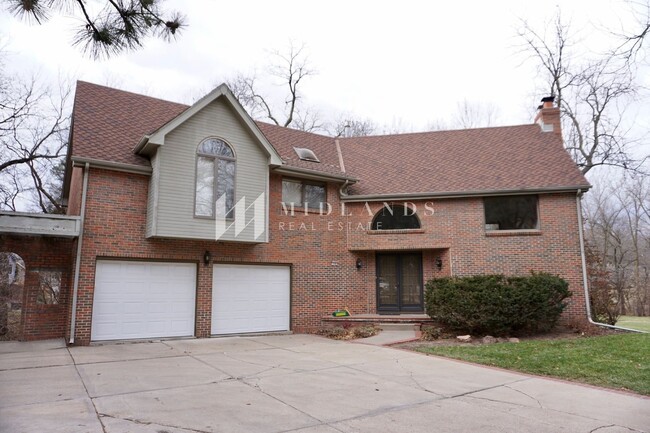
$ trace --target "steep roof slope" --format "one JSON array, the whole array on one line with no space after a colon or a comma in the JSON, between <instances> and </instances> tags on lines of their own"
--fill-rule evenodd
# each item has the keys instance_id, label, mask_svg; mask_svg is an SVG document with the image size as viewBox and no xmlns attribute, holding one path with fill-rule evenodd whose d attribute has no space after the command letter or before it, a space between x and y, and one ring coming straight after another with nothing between
<instances>
[{"instance_id":1,"label":"steep roof slope","mask_svg":"<svg viewBox=\"0 0 650 433\"><path fill-rule=\"evenodd\" d=\"M348 138L339 139L347 175L360 180L350 188L350 193L359 195L382 194L499 191L551 188L586 187L588 183L564 149L559 135L551 132L542 132L537 124L516 126ZM133 150L143 136L154 131L190 107L185 105L85 82L79 80L76 91L73 120L71 156L142 166L150 165L147 158L134 154ZM260 129L280 155L286 166L340 175L342 171L334 138L258 122ZM305 147L314 151L321 163L300 160L293 147Z\"/></svg>"},{"instance_id":2,"label":"steep roof slope","mask_svg":"<svg viewBox=\"0 0 650 433\"><path fill-rule=\"evenodd\" d=\"M133 153L134 148L142 136L155 130L184 111L188 106L81 81L78 81L75 94L72 133L72 156L143 166L149 166L149 160Z\"/></svg>"},{"instance_id":3,"label":"steep roof slope","mask_svg":"<svg viewBox=\"0 0 650 433\"><path fill-rule=\"evenodd\" d=\"M359 178L360 182L350 189L353 194L372 194L495 191L584 186L589 185L563 147L561 137L551 132L543 132L537 124L526 125L391 135L348 138L339 140L346 169Z\"/></svg>"}]
</instances>

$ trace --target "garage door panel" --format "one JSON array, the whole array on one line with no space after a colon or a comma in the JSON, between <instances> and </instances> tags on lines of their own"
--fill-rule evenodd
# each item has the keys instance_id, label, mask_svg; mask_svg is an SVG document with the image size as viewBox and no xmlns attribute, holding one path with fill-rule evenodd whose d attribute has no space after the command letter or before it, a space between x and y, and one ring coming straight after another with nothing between
<instances>
[{"instance_id":1,"label":"garage door panel","mask_svg":"<svg viewBox=\"0 0 650 433\"><path fill-rule=\"evenodd\" d=\"M290 267L284 266L237 265L223 265L215 264L213 271L213 287L212 334L219 334L274 331L289 330L290 322L289 316L290 306Z\"/></svg>"},{"instance_id":2,"label":"garage door panel","mask_svg":"<svg viewBox=\"0 0 650 433\"><path fill-rule=\"evenodd\" d=\"M103 261L99 260L96 269L91 339L95 341L100 340L171 337L178 336L190 336L194 334L195 299L196 289L196 265L185 263L134 262L122 261Z\"/></svg>"}]
</instances>

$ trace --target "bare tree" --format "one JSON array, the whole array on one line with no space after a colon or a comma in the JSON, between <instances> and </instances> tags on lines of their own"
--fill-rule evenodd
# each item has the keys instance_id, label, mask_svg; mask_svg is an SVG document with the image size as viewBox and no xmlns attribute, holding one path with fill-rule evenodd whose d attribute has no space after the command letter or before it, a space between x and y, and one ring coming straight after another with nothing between
<instances>
[{"instance_id":1,"label":"bare tree","mask_svg":"<svg viewBox=\"0 0 650 433\"><path fill-rule=\"evenodd\" d=\"M593 268L607 276L608 284L615 294L618 313L623 314L650 315L650 217L643 208L650 200L650 177L637 173L629 174L618 181L605 186L598 184L585 199L585 230L588 243L591 247L593 258L592 262L601 265Z\"/></svg>"},{"instance_id":2,"label":"bare tree","mask_svg":"<svg viewBox=\"0 0 650 433\"><path fill-rule=\"evenodd\" d=\"M78 45L93 58L108 56L142 47L143 39L149 36L159 37L168 40L175 38L185 25L185 18L178 12L165 13L161 9L162 0L108 0L100 10L94 12L95 7L86 0L5 0L5 7L18 16L30 19L40 24L48 20L52 13L64 13L80 16L83 22L73 39L73 45Z\"/></svg>"},{"instance_id":3,"label":"bare tree","mask_svg":"<svg viewBox=\"0 0 650 433\"><path fill-rule=\"evenodd\" d=\"M323 120L323 117L319 111L313 108L308 107L298 110L296 110L295 117L293 121L293 127L296 129L308 132L319 132L325 130L325 124Z\"/></svg>"},{"instance_id":4,"label":"bare tree","mask_svg":"<svg viewBox=\"0 0 650 433\"><path fill-rule=\"evenodd\" d=\"M630 32L613 32L622 41L620 45L614 51L621 56L627 61L633 60L644 48L645 44L650 37L650 1L646 0L645 2L641 1L629 0L630 9L636 21L636 27Z\"/></svg>"},{"instance_id":5,"label":"bare tree","mask_svg":"<svg viewBox=\"0 0 650 433\"><path fill-rule=\"evenodd\" d=\"M226 82L236 97L252 117L256 119L269 121L279 126L290 127L297 129L314 130L322 127L315 111L303 107L301 90L304 80L308 77L315 75L315 71L310 66L304 45L297 46L292 42L286 52L274 51L273 55L274 59L272 63L267 69L269 76L273 77L275 85L282 88L286 91L281 107L274 103L273 98L264 92L256 74L239 74Z\"/></svg>"},{"instance_id":6,"label":"bare tree","mask_svg":"<svg viewBox=\"0 0 650 433\"><path fill-rule=\"evenodd\" d=\"M631 308L634 314L642 316L649 314L650 289L649 285L650 263L650 217L644 209L646 203L650 202L650 177L642 175L635 174L627 178L623 188L617 188L613 193L621 204L631 257L632 274L631 279Z\"/></svg>"},{"instance_id":7,"label":"bare tree","mask_svg":"<svg viewBox=\"0 0 650 433\"><path fill-rule=\"evenodd\" d=\"M499 109L493 103L483 104L469 101L465 99L457 104L457 112L452 121L452 127L464 129L474 128L495 126L498 121L499 115Z\"/></svg>"},{"instance_id":8,"label":"bare tree","mask_svg":"<svg viewBox=\"0 0 650 433\"><path fill-rule=\"evenodd\" d=\"M375 122L369 119L364 119L358 118L351 114L339 114L336 118L326 129L327 133L332 136L337 138L340 137L358 137L376 134L378 128Z\"/></svg>"},{"instance_id":9,"label":"bare tree","mask_svg":"<svg viewBox=\"0 0 650 433\"><path fill-rule=\"evenodd\" d=\"M571 50L571 40L570 25L564 22L559 12L550 27L552 31L550 35L538 32L524 21L520 36L524 42L524 48L537 63L546 84L546 91L555 97L561 112L565 145L584 175L597 166L613 166L631 170L639 170L645 159L636 159L629 149L634 142L630 137L630 132L625 121L625 111L627 104L638 94L632 70L614 54L592 55L590 59L575 55Z\"/></svg>"},{"instance_id":10,"label":"bare tree","mask_svg":"<svg viewBox=\"0 0 650 433\"><path fill-rule=\"evenodd\" d=\"M41 85L36 78L25 79L7 74L0 63L0 208L15 210L22 208L36 208L43 212L61 212L60 198L56 192L56 167L60 164L66 149L70 116L68 112L67 102L71 94L71 86L61 83L57 89Z\"/></svg>"}]
</instances>

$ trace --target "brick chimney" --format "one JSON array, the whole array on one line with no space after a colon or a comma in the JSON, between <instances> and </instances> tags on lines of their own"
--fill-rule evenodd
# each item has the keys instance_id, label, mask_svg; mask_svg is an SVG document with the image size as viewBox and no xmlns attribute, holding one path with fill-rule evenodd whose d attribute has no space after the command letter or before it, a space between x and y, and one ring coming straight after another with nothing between
<instances>
[{"instance_id":1,"label":"brick chimney","mask_svg":"<svg viewBox=\"0 0 650 433\"><path fill-rule=\"evenodd\" d=\"M535 119L535 123L539 124L543 132L552 132L561 135L560 108L554 105L554 96L543 97L541 101L543 103L538 107L538 111Z\"/></svg>"}]
</instances>

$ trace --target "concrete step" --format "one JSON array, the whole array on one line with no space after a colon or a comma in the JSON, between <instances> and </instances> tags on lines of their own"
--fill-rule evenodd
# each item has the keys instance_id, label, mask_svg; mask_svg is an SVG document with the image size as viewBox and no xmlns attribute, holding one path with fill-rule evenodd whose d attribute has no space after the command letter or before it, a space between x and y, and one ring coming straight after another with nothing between
<instances>
[{"instance_id":1,"label":"concrete step","mask_svg":"<svg viewBox=\"0 0 650 433\"><path fill-rule=\"evenodd\" d=\"M377 326L384 331L413 331L417 327L419 330L419 325L415 325L412 323L378 323Z\"/></svg>"}]
</instances>

